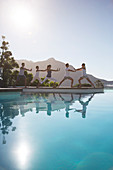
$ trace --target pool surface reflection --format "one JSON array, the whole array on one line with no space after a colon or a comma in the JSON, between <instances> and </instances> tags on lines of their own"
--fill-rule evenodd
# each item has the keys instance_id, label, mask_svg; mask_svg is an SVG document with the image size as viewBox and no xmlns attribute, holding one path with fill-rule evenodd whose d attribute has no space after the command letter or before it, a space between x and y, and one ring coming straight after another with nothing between
<instances>
[{"instance_id":1,"label":"pool surface reflection","mask_svg":"<svg viewBox=\"0 0 113 170\"><path fill-rule=\"evenodd\" d=\"M19 93L20 92L14 93L1 93L0 98L0 166L0 170L39 170L64 170L68 169L87 170L100 170L100 169L104 170L113 169L113 101L113 90L108 90L103 94L87 94L89 95L81 94L57 94L53 93L49 94L34 94L30 95Z\"/></svg>"}]
</instances>

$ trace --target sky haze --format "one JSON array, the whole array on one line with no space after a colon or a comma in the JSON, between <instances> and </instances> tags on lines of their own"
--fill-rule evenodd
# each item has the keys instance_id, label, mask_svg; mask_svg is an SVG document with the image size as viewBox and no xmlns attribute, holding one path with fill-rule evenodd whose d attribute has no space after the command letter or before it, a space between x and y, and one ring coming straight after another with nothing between
<instances>
[{"instance_id":1,"label":"sky haze","mask_svg":"<svg viewBox=\"0 0 113 170\"><path fill-rule=\"evenodd\" d=\"M41 61L53 57L57 60L64 62L68 62L76 68L80 67L82 62L85 62L87 67L88 73L93 75L99 78L103 78L109 80L113 80L113 43L113 0L4 0L0 0L0 36L5 35L7 39L10 43L10 48L13 53L14 59L25 59L35 61Z\"/></svg>"}]
</instances>

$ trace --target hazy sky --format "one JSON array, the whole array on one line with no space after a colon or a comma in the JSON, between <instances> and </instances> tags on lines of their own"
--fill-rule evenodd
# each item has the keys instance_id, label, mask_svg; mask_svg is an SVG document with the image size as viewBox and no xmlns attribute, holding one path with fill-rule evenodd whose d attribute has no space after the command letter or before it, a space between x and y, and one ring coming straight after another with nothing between
<instances>
[{"instance_id":1,"label":"hazy sky","mask_svg":"<svg viewBox=\"0 0 113 170\"><path fill-rule=\"evenodd\" d=\"M15 59L26 59L30 60L37 61L45 60L52 57L63 62L68 62L76 68L80 67L81 63L84 62L86 63L88 72L89 73L99 78L104 78L109 80L113 80L113 0L0 0L0 36L5 35L7 39L10 43L10 48L12 51Z\"/></svg>"}]
</instances>

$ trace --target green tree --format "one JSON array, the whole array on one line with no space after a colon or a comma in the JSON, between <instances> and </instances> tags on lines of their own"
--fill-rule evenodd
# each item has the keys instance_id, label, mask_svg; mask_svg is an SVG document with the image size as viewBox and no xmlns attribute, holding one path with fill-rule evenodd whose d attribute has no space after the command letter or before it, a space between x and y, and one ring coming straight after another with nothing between
<instances>
[{"instance_id":1,"label":"green tree","mask_svg":"<svg viewBox=\"0 0 113 170\"><path fill-rule=\"evenodd\" d=\"M0 48L0 67L3 67L3 75L2 73L3 85L4 87L8 87L8 85L11 85L13 81L12 79L13 69L15 68L19 68L19 66L17 62L15 60L13 56L12 58L12 53L13 52L9 51L9 42L5 41L5 36L2 36L2 44Z\"/></svg>"},{"instance_id":2,"label":"green tree","mask_svg":"<svg viewBox=\"0 0 113 170\"><path fill-rule=\"evenodd\" d=\"M14 70L11 75L11 78L9 84L13 86L17 85L16 84L17 77L19 72L18 70Z\"/></svg>"}]
</instances>

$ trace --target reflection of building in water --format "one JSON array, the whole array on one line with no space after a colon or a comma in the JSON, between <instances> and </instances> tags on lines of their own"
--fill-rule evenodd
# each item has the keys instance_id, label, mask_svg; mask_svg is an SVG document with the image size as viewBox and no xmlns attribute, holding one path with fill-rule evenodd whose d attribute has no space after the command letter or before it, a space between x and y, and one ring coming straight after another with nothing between
<instances>
[{"instance_id":1,"label":"reflection of building in water","mask_svg":"<svg viewBox=\"0 0 113 170\"><path fill-rule=\"evenodd\" d=\"M78 112L82 113L82 118L85 118L86 117L86 113L87 107L92 98L93 98L94 94L92 94L87 101L84 102L82 99L81 95L79 96L79 100L78 100L81 105L82 105L82 109L76 109L76 112Z\"/></svg>"}]
</instances>

